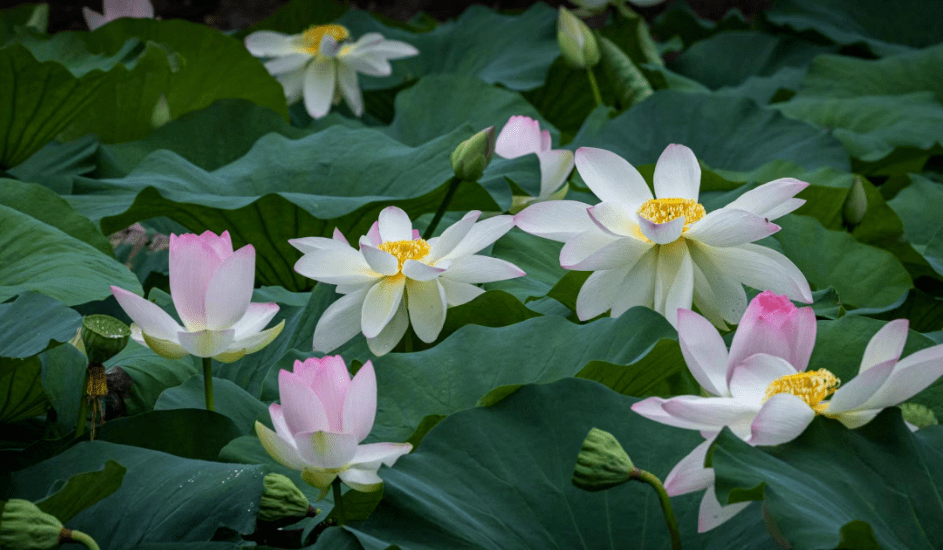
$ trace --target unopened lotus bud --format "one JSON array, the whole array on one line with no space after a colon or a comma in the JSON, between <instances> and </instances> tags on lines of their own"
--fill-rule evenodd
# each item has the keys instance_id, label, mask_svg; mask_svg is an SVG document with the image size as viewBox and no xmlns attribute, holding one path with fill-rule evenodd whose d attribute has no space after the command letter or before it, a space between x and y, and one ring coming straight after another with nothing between
<instances>
[{"instance_id":1,"label":"unopened lotus bud","mask_svg":"<svg viewBox=\"0 0 943 550\"><path fill-rule=\"evenodd\" d=\"M458 145L451 155L451 162L455 176L460 179L468 181L476 181L481 178L490 161L495 149L495 128L491 126L477 133L467 140Z\"/></svg>"},{"instance_id":2,"label":"unopened lotus bud","mask_svg":"<svg viewBox=\"0 0 943 550\"><path fill-rule=\"evenodd\" d=\"M121 352L126 346L131 333L130 328L122 322L110 316L97 314L84 316L81 332L81 337L90 363L97 364L103 363Z\"/></svg>"},{"instance_id":3,"label":"unopened lotus bud","mask_svg":"<svg viewBox=\"0 0 943 550\"><path fill-rule=\"evenodd\" d=\"M915 403L904 403L899 405L904 420L914 425L918 428L924 428L933 425L937 425L938 421L933 411L926 406Z\"/></svg>"},{"instance_id":4,"label":"unopened lotus bud","mask_svg":"<svg viewBox=\"0 0 943 550\"><path fill-rule=\"evenodd\" d=\"M287 518L298 518L306 516L309 510L309 502L306 497L288 477L274 472L266 475L263 481L264 485L264 491L260 502L259 519L268 522L275 522Z\"/></svg>"},{"instance_id":5,"label":"unopened lotus bud","mask_svg":"<svg viewBox=\"0 0 943 550\"><path fill-rule=\"evenodd\" d=\"M12 499L2 504L2 513L0 513L0 547L4 550L46 550L58 548L60 544L60 536L63 531L63 525L58 519L51 515L43 512L34 504L30 501L18 499Z\"/></svg>"},{"instance_id":6,"label":"unopened lotus bud","mask_svg":"<svg viewBox=\"0 0 943 550\"><path fill-rule=\"evenodd\" d=\"M161 94L152 112L152 125L154 128L158 128L171 121L171 115L168 102L165 95Z\"/></svg>"},{"instance_id":7,"label":"unopened lotus bud","mask_svg":"<svg viewBox=\"0 0 943 550\"><path fill-rule=\"evenodd\" d=\"M558 22L558 39L564 59L574 68L585 69L595 66L600 61L600 51L594 34L581 20L572 13L560 6Z\"/></svg>"},{"instance_id":8,"label":"unopened lotus bud","mask_svg":"<svg viewBox=\"0 0 943 550\"><path fill-rule=\"evenodd\" d=\"M630 458L613 435L597 428L593 428L589 433L584 441L578 457L572 478L572 484L586 491L603 491L622 484L632 479L635 468Z\"/></svg>"},{"instance_id":9,"label":"unopened lotus bud","mask_svg":"<svg viewBox=\"0 0 943 550\"><path fill-rule=\"evenodd\" d=\"M861 223L867 210L867 199L862 181L860 176L856 176L850 189L845 199L842 212L844 221L846 225L853 227Z\"/></svg>"}]
</instances>

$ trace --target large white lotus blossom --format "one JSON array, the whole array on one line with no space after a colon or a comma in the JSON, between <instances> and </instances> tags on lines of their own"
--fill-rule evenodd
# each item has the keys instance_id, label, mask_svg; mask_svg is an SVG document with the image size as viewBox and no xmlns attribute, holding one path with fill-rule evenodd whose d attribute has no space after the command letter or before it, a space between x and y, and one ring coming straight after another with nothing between
<instances>
[{"instance_id":1,"label":"large white lotus blossom","mask_svg":"<svg viewBox=\"0 0 943 550\"><path fill-rule=\"evenodd\" d=\"M333 104L337 104L342 96L356 117L362 116L364 109L363 99L358 83L357 72L372 76L389 76L392 70L389 60L417 55L419 51L409 43L385 39L380 33L368 33L349 43L350 31L339 24L312 26L301 34L289 35L272 31L258 31L246 37L245 44L250 53L257 57L272 58L265 62L265 68L282 84L289 104L303 97L307 112L315 119L325 116Z\"/></svg>"},{"instance_id":2,"label":"large white lotus blossom","mask_svg":"<svg viewBox=\"0 0 943 550\"><path fill-rule=\"evenodd\" d=\"M254 286L255 252L251 244L234 251L228 230L219 235L207 231L202 234L171 235L169 246L169 273L171 296L177 312L184 325L180 326L172 317L157 305L131 292L112 286L112 293L132 321L132 339L164 357L179 358L190 354L200 357L212 357L222 362L233 362L268 345L279 335L285 324L284 320L274 327L262 331L280 309L276 303L250 303Z\"/></svg>"},{"instance_id":3,"label":"large white lotus blossom","mask_svg":"<svg viewBox=\"0 0 943 550\"><path fill-rule=\"evenodd\" d=\"M104 0L103 5L103 14L95 11L85 6L82 9L85 20L90 30L94 30L99 27L111 21L122 18L155 18L154 8L149 0Z\"/></svg>"},{"instance_id":4,"label":"large white lotus blossom","mask_svg":"<svg viewBox=\"0 0 943 550\"><path fill-rule=\"evenodd\" d=\"M464 304L485 291L473 284L497 281L523 276L524 272L507 261L476 254L513 228L512 216L497 216L475 223L481 213L473 210L437 237L427 241L419 237L406 213L397 207L387 207L380 213L378 221L359 242L359 249L351 247L341 233L335 229L334 238L310 237L291 240L292 245L305 254L294 266L297 272L316 281L337 285L337 292L345 295L330 306L318 321L313 338L314 351L329 352L361 332L366 336L369 348L377 356L387 353L402 339L410 323L419 339L428 343L435 341L443 327L448 307Z\"/></svg>"},{"instance_id":5,"label":"large white lotus blossom","mask_svg":"<svg viewBox=\"0 0 943 550\"><path fill-rule=\"evenodd\" d=\"M752 445L776 445L790 441L802 433L817 414L836 419L849 428L857 428L869 422L884 408L896 405L924 390L943 374L943 344L925 349L899 360L908 333L908 320L891 321L873 336L865 350L858 376L840 387L840 380L826 369L806 371L815 335L815 318L808 307L797 311L786 298L764 293L754 299L735 335L729 354L719 333L706 319L688 310L679 310L678 331L682 352L690 371L711 397L681 396L668 399L648 398L633 405L631 409L645 417L668 425L700 431L707 439L676 465L665 480L666 491L673 496L706 489L700 508L699 531L703 532L722 524L750 503L739 503L721 506L714 493L714 469L703 467L706 453L721 429L726 426L737 436Z\"/></svg>"},{"instance_id":6,"label":"large white lotus blossom","mask_svg":"<svg viewBox=\"0 0 943 550\"><path fill-rule=\"evenodd\" d=\"M257 421L254 427L262 445L273 458L286 467L301 471L302 478L312 486L320 488L323 498L336 477L357 491L369 492L380 488L382 480L377 473L382 464L392 466L399 457L411 451L412 445L408 443L384 443L360 444L370 433L374 424L377 405L377 381L371 361L367 361L352 379L341 356L295 361L293 371L281 370L278 377L280 404L272 404L269 409L275 432Z\"/></svg>"},{"instance_id":7,"label":"large white lotus blossom","mask_svg":"<svg viewBox=\"0 0 943 550\"><path fill-rule=\"evenodd\" d=\"M519 196L512 197L512 214L533 201L557 200L566 195L567 187L564 183L572 170L574 163L573 152L566 150L553 150L549 130L541 130L538 121L526 116L511 116L497 137L495 151L500 156L509 160L529 154L535 154L539 162L541 174L540 190L537 197Z\"/></svg>"},{"instance_id":8,"label":"large white lotus blossom","mask_svg":"<svg viewBox=\"0 0 943 550\"><path fill-rule=\"evenodd\" d=\"M637 169L616 154L604 150L584 147L577 150L575 164L584 181L602 202L592 207L577 201L551 201L534 204L515 216L516 224L526 232L566 243L559 254L562 268L593 272L579 291L576 308L579 320L588 320L608 311L616 318L633 306L649 306L675 324L679 308L690 308L692 303L719 328L738 321L748 305L742 283L758 289L770 289L808 303L813 300L809 286L800 270L781 253L752 243L781 229L770 221L795 210L806 201L792 197L809 184L790 178L778 179L748 191L723 208L707 213L698 200L701 169L691 149L681 145L669 145L658 159L654 174L655 197Z\"/></svg>"}]
</instances>

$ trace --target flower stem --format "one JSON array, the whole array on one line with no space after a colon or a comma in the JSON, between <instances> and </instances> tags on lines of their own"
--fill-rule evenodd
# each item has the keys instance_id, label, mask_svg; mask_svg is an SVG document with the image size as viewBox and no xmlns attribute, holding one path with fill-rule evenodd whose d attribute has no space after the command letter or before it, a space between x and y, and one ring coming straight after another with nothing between
<instances>
[{"instance_id":1,"label":"flower stem","mask_svg":"<svg viewBox=\"0 0 943 550\"><path fill-rule=\"evenodd\" d=\"M592 69L591 67L587 67L586 71L589 82L592 89L593 95L597 106L602 106L603 102L598 84Z\"/></svg>"},{"instance_id":2,"label":"flower stem","mask_svg":"<svg viewBox=\"0 0 943 550\"><path fill-rule=\"evenodd\" d=\"M210 411L214 411L214 405L212 381L212 357L204 357L202 360L203 364L204 384L206 409Z\"/></svg>"},{"instance_id":3,"label":"flower stem","mask_svg":"<svg viewBox=\"0 0 943 550\"><path fill-rule=\"evenodd\" d=\"M423 239L427 240L433 236L434 231L441 220L458 187L462 180L457 177L453 177L449 183L449 187L443 200L435 214L433 219L422 236Z\"/></svg>"},{"instance_id":4,"label":"flower stem","mask_svg":"<svg viewBox=\"0 0 943 550\"><path fill-rule=\"evenodd\" d=\"M336 477L332 483L334 506L334 512L333 514L338 526L343 526L346 522L346 518L342 502L341 487L341 481L339 477Z\"/></svg>"},{"instance_id":5,"label":"flower stem","mask_svg":"<svg viewBox=\"0 0 943 550\"><path fill-rule=\"evenodd\" d=\"M68 538L68 542L76 542L86 546L90 550L100 550L100 549L96 542L88 535L79 531L73 530L69 530Z\"/></svg>"},{"instance_id":6,"label":"flower stem","mask_svg":"<svg viewBox=\"0 0 943 550\"><path fill-rule=\"evenodd\" d=\"M90 371L86 368L84 378L82 385L82 389L79 406L78 418L75 432L75 436L79 437L83 435L86 429L87 421L88 395L88 387L90 375Z\"/></svg>"},{"instance_id":7,"label":"flower stem","mask_svg":"<svg viewBox=\"0 0 943 550\"><path fill-rule=\"evenodd\" d=\"M633 468L631 475L632 478L649 484L656 492L660 501L672 544L672 550L682 550L681 541L676 519L670 504L670 500L664 487L660 480L652 474L638 468Z\"/></svg>"}]
</instances>

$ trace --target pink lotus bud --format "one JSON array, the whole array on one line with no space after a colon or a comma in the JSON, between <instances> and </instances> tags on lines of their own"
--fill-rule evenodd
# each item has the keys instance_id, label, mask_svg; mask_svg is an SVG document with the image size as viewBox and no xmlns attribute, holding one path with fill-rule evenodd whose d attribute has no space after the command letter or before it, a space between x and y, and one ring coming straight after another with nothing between
<instances>
[{"instance_id":1,"label":"pink lotus bud","mask_svg":"<svg viewBox=\"0 0 943 550\"><path fill-rule=\"evenodd\" d=\"M728 369L738 364L748 357L757 353L764 353L780 357L786 360L798 371L805 371L815 342L816 328L815 314L810 307L798 308L784 295L780 296L768 290L759 294L751 301L738 326L730 349Z\"/></svg>"}]
</instances>

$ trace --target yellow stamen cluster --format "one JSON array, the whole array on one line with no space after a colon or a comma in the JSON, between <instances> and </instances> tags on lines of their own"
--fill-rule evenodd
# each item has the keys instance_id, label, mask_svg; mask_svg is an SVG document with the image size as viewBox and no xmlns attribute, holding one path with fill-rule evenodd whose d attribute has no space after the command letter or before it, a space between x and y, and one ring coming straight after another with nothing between
<instances>
[{"instance_id":1,"label":"yellow stamen cluster","mask_svg":"<svg viewBox=\"0 0 943 550\"><path fill-rule=\"evenodd\" d=\"M381 243L378 248L390 253L398 259L398 271L401 273L405 260L418 260L423 258L428 255L430 251L430 247L424 239L419 238L415 240L392 241Z\"/></svg>"},{"instance_id":2,"label":"yellow stamen cluster","mask_svg":"<svg viewBox=\"0 0 943 550\"><path fill-rule=\"evenodd\" d=\"M694 199L674 198L649 199L640 207L637 213L649 221L660 224L669 222L684 215L685 221L683 231L688 230L689 226L704 217L706 212L703 206Z\"/></svg>"},{"instance_id":3,"label":"yellow stamen cluster","mask_svg":"<svg viewBox=\"0 0 943 550\"><path fill-rule=\"evenodd\" d=\"M333 25L318 25L312 26L305 30L302 36L304 51L312 55L318 55L322 39L325 35L329 35L339 42L345 40L350 37L350 32L344 26L332 24Z\"/></svg>"},{"instance_id":4,"label":"yellow stamen cluster","mask_svg":"<svg viewBox=\"0 0 943 550\"><path fill-rule=\"evenodd\" d=\"M817 414L821 414L827 408L827 404L822 402L827 397L836 391L840 384L840 379L826 369L820 369L816 371L802 372L781 377L775 380L767 387L763 401L770 399L774 395L786 393L797 396L809 405Z\"/></svg>"}]
</instances>

